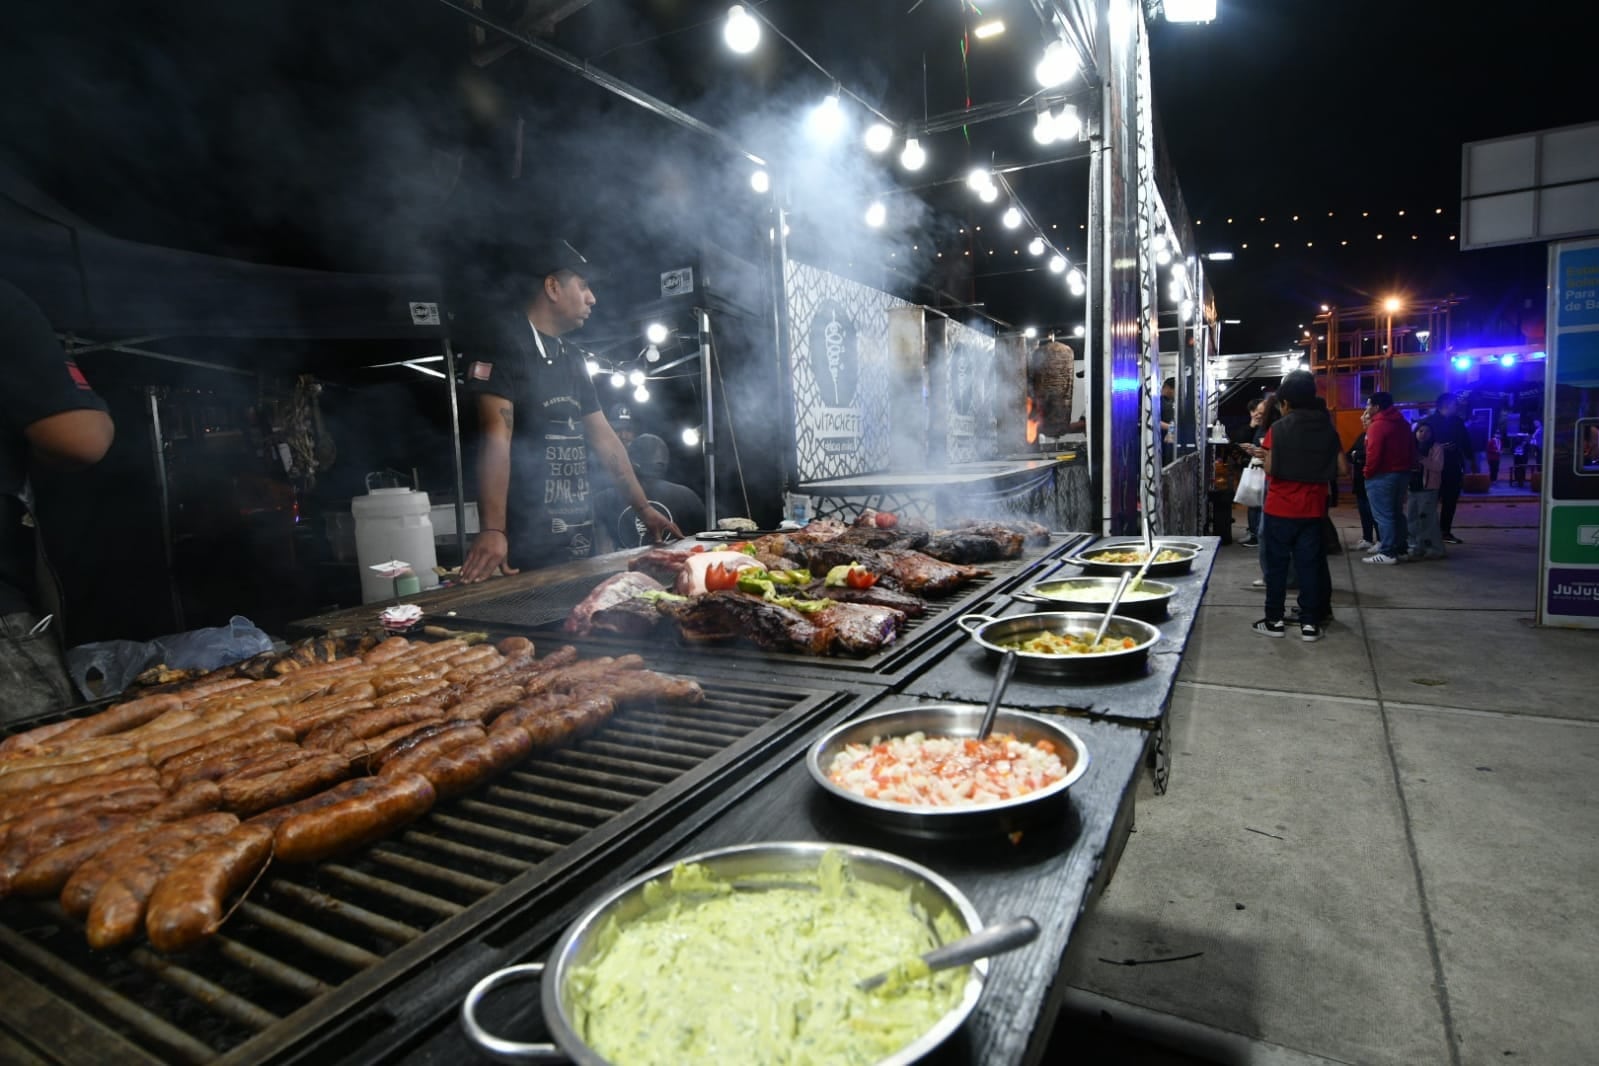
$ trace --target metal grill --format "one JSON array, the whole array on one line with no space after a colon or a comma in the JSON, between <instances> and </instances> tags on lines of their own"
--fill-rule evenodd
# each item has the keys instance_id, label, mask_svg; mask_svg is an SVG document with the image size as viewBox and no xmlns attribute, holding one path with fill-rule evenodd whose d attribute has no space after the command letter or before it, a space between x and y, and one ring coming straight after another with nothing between
<instances>
[{"instance_id":1,"label":"metal grill","mask_svg":"<svg viewBox=\"0 0 1599 1066\"><path fill-rule=\"evenodd\" d=\"M604 577L586 576L542 587L523 590L455 609L456 620L485 624L538 628L564 619L573 607L589 594Z\"/></svg>"},{"instance_id":2,"label":"metal grill","mask_svg":"<svg viewBox=\"0 0 1599 1066\"><path fill-rule=\"evenodd\" d=\"M220 935L199 949L174 957L144 947L95 954L87 948L81 925L65 916L56 903L13 900L0 905L0 981L29 995L0 998L0 1060L9 1046L58 1062L166 1062L255 1061L306 1026L326 1019L319 1002L357 975L369 978L389 967L396 979L415 965L449 920L539 892L545 861L582 849L601 829L638 829L708 780L735 771L744 754L774 737L787 736L849 697L707 680L705 704L695 707L649 707L619 712L601 731L569 748L532 758L491 784L439 807L405 831L345 859L303 867L272 866ZM410 962L393 959L408 946Z\"/></svg>"}]
</instances>

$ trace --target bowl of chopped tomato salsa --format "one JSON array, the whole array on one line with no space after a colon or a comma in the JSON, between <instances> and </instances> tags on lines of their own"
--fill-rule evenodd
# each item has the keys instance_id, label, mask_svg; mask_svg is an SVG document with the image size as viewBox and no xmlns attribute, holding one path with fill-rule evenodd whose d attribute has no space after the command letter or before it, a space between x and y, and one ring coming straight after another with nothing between
<instances>
[{"instance_id":1,"label":"bowl of chopped tomato salsa","mask_svg":"<svg viewBox=\"0 0 1599 1066\"><path fill-rule=\"evenodd\" d=\"M901 832L930 837L995 835L1015 832L1059 813L1070 788L1088 770L1089 754L1081 739L1065 724L1045 716L1001 709L989 738L977 740L983 707L957 704L930 704L883 711L841 724L819 740L809 751L808 764L812 778L825 793L879 824Z\"/></svg>"}]
</instances>

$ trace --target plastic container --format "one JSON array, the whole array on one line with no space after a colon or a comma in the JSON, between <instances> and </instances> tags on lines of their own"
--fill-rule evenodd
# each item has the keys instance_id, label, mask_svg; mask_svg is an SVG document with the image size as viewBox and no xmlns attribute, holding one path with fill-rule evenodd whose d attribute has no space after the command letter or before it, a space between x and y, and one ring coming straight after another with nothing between
<instances>
[{"instance_id":1,"label":"plastic container","mask_svg":"<svg viewBox=\"0 0 1599 1066\"><path fill-rule=\"evenodd\" d=\"M427 493L404 488L373 488L366 495L353 497L351 509L354 516L356 553L361 582L363 604L395 598L395 581L370 569L374 565L396 559L409 563L423 591L438 587L439 581L435 568L437 560L432 523L430 517L431 506Z\"/></svg>"}]
</instances>

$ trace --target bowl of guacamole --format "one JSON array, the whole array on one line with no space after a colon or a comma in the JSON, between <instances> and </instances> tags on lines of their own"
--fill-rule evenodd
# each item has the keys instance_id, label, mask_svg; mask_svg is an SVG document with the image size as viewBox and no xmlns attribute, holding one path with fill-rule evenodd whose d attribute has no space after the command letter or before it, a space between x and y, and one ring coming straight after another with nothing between
<instances>
[{"instance_id":1,"label":"bowl of guacamole","mask_svg":"<svg viewBox=\"0 0 1599 1066\"><path fill-rule=\"evenodd\" d=\"M963 1023L981 995L988 962L929 974L919 955L983 927L981 919L961 891L932 871L884 851L814 842L778 842L709 851L644 873L601 899L564 933L543 969L541 1011L560 1050L577 1063L616 1066L859 1064L865 1066L912 1063L936 1047ZM522 1045L481 1038L472 1010L491 974L469 998L463 1016L469 1036L503 1058ZM856 982L885 971L892 979L871 992L860 991Z\"/></svg>"}]
</instances>

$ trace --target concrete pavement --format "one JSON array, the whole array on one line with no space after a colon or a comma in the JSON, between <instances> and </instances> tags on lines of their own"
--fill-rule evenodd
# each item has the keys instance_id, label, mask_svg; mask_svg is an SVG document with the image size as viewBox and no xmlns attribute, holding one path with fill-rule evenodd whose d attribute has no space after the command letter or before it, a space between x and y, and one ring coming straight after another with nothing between
<instances>
[{"instance_id":1,"label":"concrete pavement","mask_svg":"<svg viewBox=\"0 0 1599 1066\"><path fill-rule=\"evenodd\" d=\"M1077 935L1084 939L1057 1035L1093 1032L1093 1062L1572 1064L1594 1061L1599 1039L1599 818L1599 633L1533 629L1537 506L1527 501L1465 498L1455 520L1458 545L1447 561L1386 567L1363 565L1353 551L1331 559L1337 620L1319 643L1265 639L1248 628L1263 612L1253 549L1222 547L1173 703L1174 757L1169 794L1140 796L1137 825L1113 881ZM1348 495L1334 514L1348 544L1359 538L1358 516Z\"/></svg>"}]
</instances>

